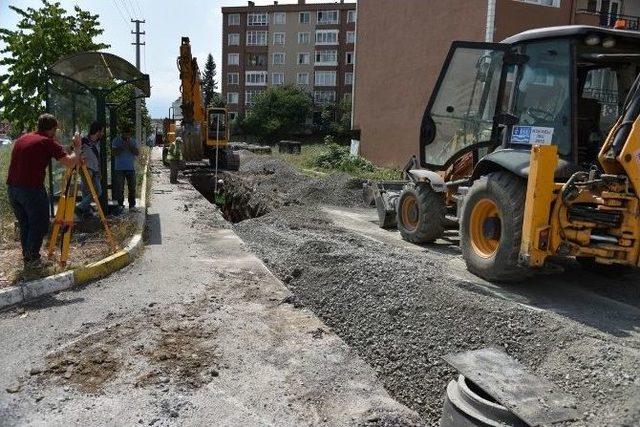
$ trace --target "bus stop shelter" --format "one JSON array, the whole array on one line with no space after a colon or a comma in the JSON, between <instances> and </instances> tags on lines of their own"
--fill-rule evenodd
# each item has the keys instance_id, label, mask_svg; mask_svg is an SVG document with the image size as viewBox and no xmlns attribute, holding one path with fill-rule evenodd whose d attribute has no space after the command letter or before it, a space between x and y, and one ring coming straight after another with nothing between
<instances>
[{"instance_id":1,"label":"bus stop shelter","mask_svg":"<svg viewBox=\"0 0 640 427\"><path fill-rule=\"evenodd\" d=\"M109 95L123 86L131 85L139 97L150 97L150 84L149 75L143 73L125 59L110 53L102 52L80 52L61 58L47 69L48 77L46 109L57 117L61 124L62 136L68 140L72 138L73 134L81 129L87 129L89 124L95 120L107 125L107 107ZM103 190L100 200L103 209L107 209L108 201L107 191L108 185L108 157L111 150L107 146L106 134L100 142L101 182ZM49 177L51 190L53 187L54 173L50 172ZM112 125L110 138L114 138ZM53 203L53 191L50 191ZM115 122L111 116L111 123Z\"/></svg>"}]
</instances>

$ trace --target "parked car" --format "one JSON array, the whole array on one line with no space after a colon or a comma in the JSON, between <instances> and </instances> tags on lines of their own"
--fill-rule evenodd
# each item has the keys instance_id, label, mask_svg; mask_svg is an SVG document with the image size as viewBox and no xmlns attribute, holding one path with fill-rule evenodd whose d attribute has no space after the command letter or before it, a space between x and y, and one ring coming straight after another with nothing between
<instances>
[{"instance_id":1,"label":"parked car","mask_svg":"<svg viewBox=\"0 0 640 427\"><path fill-rule=\"evenodd\" d=\"M6 137L0 137L0 146L11 145L12 141L12 140Z\"/></svg>"}]
</instances>

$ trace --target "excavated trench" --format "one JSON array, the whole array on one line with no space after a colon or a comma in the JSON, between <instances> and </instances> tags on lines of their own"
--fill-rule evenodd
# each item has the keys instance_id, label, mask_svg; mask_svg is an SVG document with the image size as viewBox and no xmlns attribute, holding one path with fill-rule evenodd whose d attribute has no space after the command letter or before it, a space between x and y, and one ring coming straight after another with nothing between
<instances>
[{"instance_id":1,"label":"excavated trench","mask_svg":"<svg viewBox=\"0 0 640 427\"><path fill-rule=\"evenodd\" d=\"M192 184L209 202L218 206L224 218L231 223L238 223L248 219L260 217L274 210L283 205L283 202L276 197L270 197L263 195L257 195L250 181L233 174L224 172L218 174L218 185L216 186L216 177L208 172L203 172L194 174L189 178Z\"/></svg>"}]
</instances>

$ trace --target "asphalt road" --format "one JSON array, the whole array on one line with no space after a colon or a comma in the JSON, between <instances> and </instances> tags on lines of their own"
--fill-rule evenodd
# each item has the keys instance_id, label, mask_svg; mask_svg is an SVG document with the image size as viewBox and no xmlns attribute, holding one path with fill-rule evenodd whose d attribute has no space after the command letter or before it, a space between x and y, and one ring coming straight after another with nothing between
<instances>
[{"instance_id":1,"label":"asphalt road","mask_svg":"<svg viewBox=\"0 0 640 427\"><path fill-rule=\"evenodd\" d=\"M379 383L373 370L311 312L288 303L291 293L244 246L210 204L186 182L169 186L166 171L160 166L156 155L151 204L149 210L145 252L131 265L105 279L0 313L0 425L116 425L121 424L168 425L351 425L390 421L410 425L421 423L415 413L393 400Z\"/></svg>"}]
</instances>

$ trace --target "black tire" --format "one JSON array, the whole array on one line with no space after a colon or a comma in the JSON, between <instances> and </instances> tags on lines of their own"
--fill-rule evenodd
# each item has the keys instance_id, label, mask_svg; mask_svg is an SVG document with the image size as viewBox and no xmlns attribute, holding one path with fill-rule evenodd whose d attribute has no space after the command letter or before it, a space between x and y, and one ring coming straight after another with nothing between
<instances>
[{"instance_id":1,"label":"black tire","mask_svg":"<svg viewBox=\"0 0 640 427\"><path fill-rule=\"evenodd\" d=\"M444 234L445 207L444 194L435 192L429 184L409 184L403 189L399 199L396 211L397 219L397 226L403 239L413 243L432 243Z\"/></svg>"},{"instance_id":2,"label":"black tire","mask_svg":"<svg viewBox=\"0 0 640 427\"><path fill-rule=\"evenodd\" d=\"M494 172L475 181L465 198L460 221L460 241L463 257L470 272L489 281L504 282L518 281L527 277L531 271L518 265L522 236L522 231L525 201L526 197L526 181L510 172ZM477 219L482 217L482 207L492 205L496 208L498 216L490 216L486 218L497 219L488 226L494 228L486 231L486 221L480 224ZM489 247L495 245L492 251L486 250L486 245L481 244L486 240L490 240ZM472 233L478 233L478 227L482 228L481 235L475 237L477 242L473 242ZM493 235L487 236L486 233L492 231ZM472 222L472 213L476 221ZM479 210L474 214L474 208Z\"/></svg>"}]
</instances>

